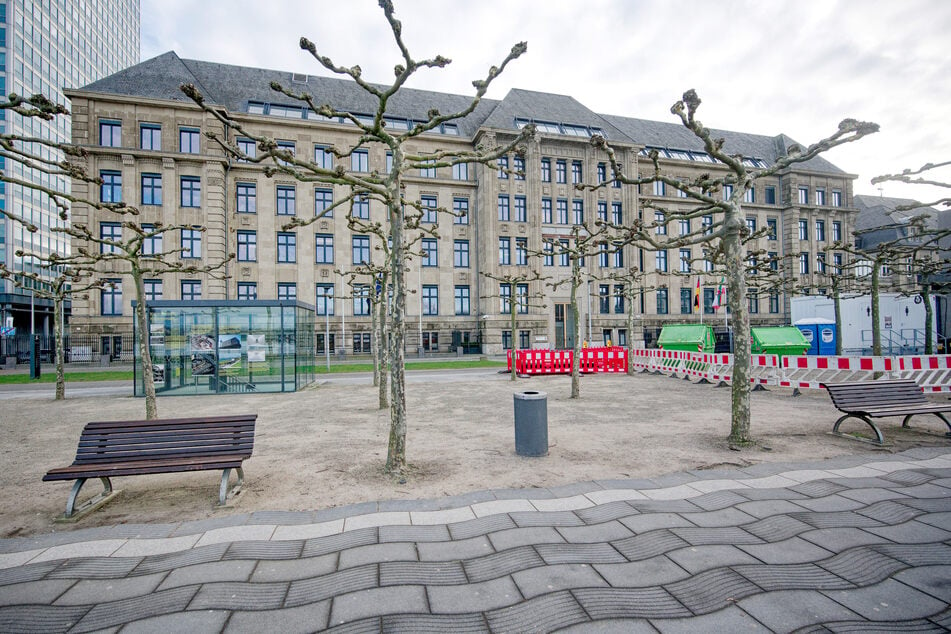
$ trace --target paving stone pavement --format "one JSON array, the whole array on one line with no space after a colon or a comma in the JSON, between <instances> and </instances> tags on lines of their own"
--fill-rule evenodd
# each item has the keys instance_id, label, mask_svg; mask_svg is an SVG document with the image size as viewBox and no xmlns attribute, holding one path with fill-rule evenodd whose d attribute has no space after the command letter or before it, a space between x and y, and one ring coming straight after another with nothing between
<instances>
[{"instance_id":1,"label":"paving stone pavement","mask_svg":"<svg viewBox=\"0 0 951 634\"><path fill-rule=\"evenodd\" d=\"M166 525L127 525L0 540L0 632L394 632L729 632L950 631L951 623L951 448L919 448L896 454L845 457L811 464L764 464L745 469L685 472L650 480L581 483L549 490L487 491L436 500L382 502L304 513L266 512Z\"/></svg>"}]
</instances>

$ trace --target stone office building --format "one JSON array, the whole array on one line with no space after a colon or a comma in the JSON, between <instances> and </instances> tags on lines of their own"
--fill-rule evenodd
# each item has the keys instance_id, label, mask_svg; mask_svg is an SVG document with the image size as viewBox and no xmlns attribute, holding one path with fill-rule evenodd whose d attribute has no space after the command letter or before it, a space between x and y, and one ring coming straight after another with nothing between
<instances>
[{"instance_id":1,"label":"stone office building","mask_svg":"<svg viewBox=\"0 0 951 634\"><path fill-rule=\"evenodd\" d=\"M314 115L268 87L273 80L313 94L316 102L370 116L375 106L352 81L182 59L172 51L69 93L73 106L73 142L89 149L88 170L104 178L103 192L87 191L86 196L117 196L140 209L143 223L194 224L205 232L186 230L148 248L184 248L183 257L210 264L235 253L225 279L171 275L146 282L149 299L297 299L317 306L317 351L369 352L370 308L339 274L367 257L380 258L372 236L351 232L343 208L309 226L288 232L282 228L293 215L311 217L346 194L344 188L265 176L261 165L231 160L202 133L223 133L220 124L189 101L179 90L180 83L194 83L206 98L252 131L275 139L279 145L328 166L336 160L326 148L351 149L359 138L356 126ZM423 256L410 263L407 348L444 352L458 347L495 353L511 345L510 323L498 283L482 274L532 270L549 279L517 290L517 295L544 296L518 308L518 346L565 347L572 345L568 285L548 286L571 273L567 258L530 255L543 250L542 238L568 239L572 225L600 218L623 224L654 211L643 204L656 199L670 209L689 208L690 202L661 187L608 186L594 191L579 191L574 184L603 182L611 176L607 157L588 142L593 133L610 141L629 176L651 167L645 153L656 147L666 172L686 177L719 169L697 140L680 125L595 113L573 97L513 89L501 100L483 100L472 115L414 139L411 152L491 146L512 139L528 121L539 129L525 156L510 156L501 162L522 175L475 164L424 170L406 177L406 197L430 207L452 209L458 216L432 213L440 234L421 241ZM654 252L627 245L622 251L585 258L585 295L580 304L583 336L594 344L648 339L664 323L698 321L701 316L692 312L692 290L701 275L706 322L716 318L711 305L719 278L704 261L699 247ZM756 246L772 259L794 265L799 284L823 292L837 255L824 251L833 241L852 235L852 176L819 157L757 185L747 196L746 214L750 229L770 228ZM74 303L73 326L90 332L131 330L133 296L128 280ZM469 97L406 89L388 103L387 124L390 130L407 129L434 107L445 113L465 108ZM720 131L729 149L753 167L769 165L794 142L787 137ZM777 293L750 298L753 324L788 324L788 295ZM384 171L388 162L384 147L366 147L344 160L353 171ZM116 220L78 204L72 216L107 237L122 231ZM645 272L633 307L624 299L619 283L604 278L634 266ZM354 204L353 215L384 222L385 210L375 201ZM698 228L672 222L655 230L670 235ZM101 274L120 283L123 271L111 268ZM636 313L635 332L628 332L626 312ZM254 144L240 138L234 140L249 154Z\"/></svg>"}]
</instances>

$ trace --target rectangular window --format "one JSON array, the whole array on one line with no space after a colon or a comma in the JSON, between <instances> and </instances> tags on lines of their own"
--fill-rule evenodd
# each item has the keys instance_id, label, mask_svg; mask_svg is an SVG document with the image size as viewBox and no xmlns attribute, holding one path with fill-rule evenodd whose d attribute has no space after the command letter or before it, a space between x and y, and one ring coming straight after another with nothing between
<instances>
[{"instance_id":1,"label":"rectangular window","mask_svg":"<svg viewBox=\"0 0 951 634\"><path fill-rule=\"evenodd\" d=\"M667 235L667 230L665 213L662 211L655 211L655 234L660 235Z\"/></svg>"},{"instance_id":2,"label":"rectangular window","mask_svg":"<svg viewBox=\"0 0 951 634\"><path fill-rule=\"evenodd\" d=\"M277 263L296 263L296 234L288 232L279 232L277 235Z\"/></svg>"},{"instance_id":3,"label":"rectangular window","mask_svg":"<svg viewBox=\"0 0 951 634\"><path fill-rule=\"evenodd\" d=\"M434 316L439 314L438 307L438 285L424 285L422 291L422 303L423 315Z\"/></svg>"},{"instance_id":4,"label":"rectangular window","mask_svg":"<svg viewBox=\"0 0 951 634\"><path fill-rule=\"evenodd\" d=\"M526 198L523 196L515 196L514 200L515 222L527 222Z\"/></svg>"},{"instance_id":5,"label":"rectangular window","mask_svg":"<svg viewBox=\"0 0 951 634\"><path fill-rule=\"evenodd\" d=\"M832 221L832 240L835 242L842 242L842 225L840 221Z\"/></svg>"},{"instance_id":6,"label":"rectangular window","mask_svg":"<svg viewBox=\"0 0 951 634\"><path fill-rule=\"evenodd\" d=\"M623 268L624 262L624 253L622 245L618 244L615 248L613 252L614 260L614 268Z\"/></svg>"},{"instance_id":7,"label":"rectangular window","mask_svg":"<svg viewBox=\"0 0 951 634\"><path fill-rule=\"evenodd\" d=\"M242 262L251 262L256 261L256 231L237 231L237 261Z\"/></svg>"},{"instance_id":8,"label":"rectangular window","mask_svg":"<svg viewBox=\"0 0 951 634\"><path fill-rule=\"evenodd\" d=\"M144 123L140 125L140 148L146 150L161 151L161 126L157 124Z\"/></svg>"},{"instance_id":9,"label":"rectangular window","mask_svg":"<svg viewBox=\"0 0 951 634\"><path fill-rule=\"evenodd\" d=\"M320 316L332 316L335 314L334 307L334 284L330 283L320 283L316 285L316 314Z\"/></svg>"},{"instance_id":10,"label":"rectangular window","mask_svg":"<svg viewBox=\"0 0 951 634\"><path fill-rule=\"evenodd\" d=\"M432 331L423 331L422 346L424 351L438 352L439 348L438 339L438 332Z\"/></svg>"},{"instance_id":11,"label":"rectangular window","mask_svg":"<svg viewBox=\"0 0 951 634\"><path fill-rule=\"evenodd\" d=\"M704 314L714 314L713 304L715 293L715 289L711 289L703 288L703 308Z\"/></svg>"},{"instance_id":12,"label":"rectangular window","mask_svg":"<svg viewBox=\"0 0 951 634\"><path fill-rule=\"evenodd\" d=\"M498 195L497 203L498 217L498 221L510 221L510 200L508 195Z\"/></svg>"},{"instance_id":13,"label":"rectangular window","mask_svg":"<svg viewBox=\"0 0 951 634\"><path fill-rule=\"evenodd\" d=\"M757 219L754 217L746 217L746 225L747 229L751 235L756 232L757 228Z\"/></svg>"},{"instance_id":14,"label":"rectangular window","mask_svg":"<svg viewBox=\"0 0 951 634\"><path fill-rule=\"evenodd\" d=\"M279 185L276 188L276 203L277 215L283 215L294 216L296 213L296 190L295 186Z\"/></svg>"},{"instance_id":15,"label":"rectangular window","mask_svg":"<svg viewBox=\"0 0 951 634\"><path fill-rule=\"evenodd\" d=\"M551 242L546 242L543 246L543 266L549 267L554 266L554 246Z\"/></svg>"},{"instance_id":16,"label":"rectangular window","mask_svg":"<svg viewBox=\"0 0 951 634\"><path fill-rule=\"evenodd\" d=\"M510 303L511 299L511 288L510 284L500 283L499 287L500 307L500 314L509 314L512 308Z\"/></svg>"},{"instance_id":17,"label":"rectangular window","mask_svg":"<svg viewBox=\"0 0 951 634\"><path fill-rule=\"evenodd\" d=\"M160 174L149 174L143 173L141 179L141 203L144 205L162 205L162 178Z\"/></svg>"},{"instance_id":18,"label":"rectangular window","mask_svg":"<svg viewBox=\"0 0 951 634\"><path fill-rule=\"evenodd\" d=\"M358 284L353 286L352 295L352 308L354 316L370 316L370 302L369 298L370 292L370 288L368 285Z\"/></svg>"},{"instance_id":19,"label":"rectangular window","mask_svg":"<svg viewBox=\"0 0 951 634\"><path fill-rule=\"evenodd\" d=\"M826 257L825 253L818 253L816 257L816 267L815 271L819 274L826 274Z\"/></svg>"},{"instance_id":20,"label":"rectangular window","mask_svg":"<svg viewBox=\"0 0 951 634\"><path fill-rule=\"evenodd\" d=\"M583 172L582 163L581 161L572 161L572 184L578 184L582 183L583 179L582 172Z\"/></svg>"},{"instance_id":21,"label":"rectangular window","mask_svg":"<svg viewBox=\"0 0 951 634\"><path fill-rule=\"evenodd\" d=\"M469 268L469 240L454 240L454 267L459 268Z\"/></svg>"},{"instance_id":22,"label":"rectangular window","mask_svg":"<svg viewBox=\"0 0 951 634\"><path fill-rule=\"evenodd\" d=\"M776 205L776 188L773 186L766 186L764 190L764 194L765 204L772 205Z\"/></svg>"},{"instance_id":23,"label":"rectangular window","mask_svg":"<svg viewBox=\"0 0 951 634\"><path fill-rule=\"evenodd\" d=\"M254 282L237 282L237 299L240 301L252 301L257 299L257 284Z\"/></svg>"},{"instance_id":24,"label":"rectangular window","mask_svg":"<svg viewBox=\"0 0 951 634\"><path fill-rule=\"evenodd\" d=\"M757 314L759 311L759 300L757 291L754 289L748 289L748 305L749 313L753 314Z\"/></svg>"},{"instance_id":25,"label":"rectangular window","mask_svg":"<svg viewBox=\"0 0 951 634\"><path fill-rule=\"evenodd\" d=\"M334 236L331 234L315 234L316 246L316 264L332 264L334 261Z\"/></svg>"},{"instance_id":26,"label":"rectangular window","mask_svg":"<svg viewBox=\"0 0 951 634\"><path fill-rule=\"evenodd\" d=\"M560 159L556 161L556 182L559 184L566 184L567 180L567 164L565 160Z\"/></svg>"},{"instance_id":27,"label":"rectangular window","mask_svg":"<svg viewBox=\"0 0 951 634\"><path fill-rule=\"evenodd\" d=\"M354 150L351 155L351 170L355 172L369 172L368 163L368 150L362 149Z\"/></svg>"},{"instance_id":28,"label":"rectangular window","mask_svg":"<svg viewBox=\"0 0 951 634\"><path fill-rule=\"evenodd\" d=\"M805 275L809 273L809 253L805 252L799 254L799 268L800 274Z\"/></svg>"},{"instance_id":29,"label":"rectangular window","mask_svg":"<svg viewBox=\"0 0 951 634\"><path fill-rule=\"evenodd\" d=\"M196 208L201 206L201 185L200 178L195 176L181 176L180 181L180 201L182 207Z\"/></svg>"},{"instance_id":30,"label":"rectangular window","mask_svg":"<svg viewBox=\"0 0 951 634\"><path fill-rule=\"evenodd\" d=\"M542 208L543 224L553 224L552 204L552 200L549 198L543 198L541 202L542 204Z\"/></svg>"},{"instance_id":31,"label":"rectangular window","mask_svg":"<svg viewBox=\"0 0 951 634\"><path fill-rule=\"evenodd\" d=\"M690 219L679 219L678 224L679 236L684 236L689 235L691 230L691 226Z\"/></svg>"},{"instance_id":32,"label":"rectangular window","mask_svg":"<svg viewBox=\"0 0 951 634\"><path fill-rule=\"evenodd\" d=\"M422 260L422 266L427 267L437 267L438 263L437 240L434 238L423 238L421 242Z\"/></svg>"},{"instance_id":33,"label":"rectangular window","mask_svg":"<svg viewBox=\"0 0 951 634\"><path fill-rule=\"evenodd\" d=\"M453 202L454 224L466 225L469 221L468 217L469 209L469 199L464 197L454 197Z\"/></svg>"},{"instance_id":34,"label":"rectangular window","mask_svg":"<svg viewBox=\"0 0 951 634\"><path fill-rule=\"evenodd\" d=\"M770 270L774 271L778 271L779 263L778 252L767 252L767 259L769 263Z\"/></svg>"},{"instance_id":35,"label":"rectangular window","mask_svg":"<svg viewBox=\"0 0 951 634\"><path fill-rule=\"evenodd\" d=\"M599 285L599 293L598 297L599 311L602 314L610 314L610 286L606 284Z\"/></svg>"},{"instance_id":36,"label":"rectangular window","mask_svg":"<svg viewBox=\"0 0 951 634\"><path fill-rule=\"evenodd\" d=\"M121 223L103 222L100 225L100 239L116 243L121 243ZM120 249L117 245L113 244L100 243L100 254L112 254L119 253Z\"/></svg>"},{"instance_id":37,"label":"rectangular window","mask_svg":"<svg viewBox=\"0 0 951 634\"><path fill-rule=\"evenodd\" d=\"M236 211L239 213L256 213L256 185L252 183L236 183Z\"/></svg>"},{"instance_id":38,"label":"rectangular window","mask_svg":"<svg viewBox=\"0 0 951 634\"><path fill-rule=\"evenodd\" d=\"M655 252L655 269L660 272L668 272L668 267L667 250L659 250Z\"/></svg>"},{"instance_id":39,"label":"rectangular window","mask_svg":"<svg viewBox=\"0 0 951 634\"><path fill-rule=\"evenodd\" d=\"M362 333L353 333L353 350L354 354L368 353L366 354L372 353L371 342L371 333L366 332Z\"/></svg>"},{"instance_id":40,"label":"rectangular window","mask_svg":"<svg viewBox=\"0 0 951 634\"><path fill-rule=\"evenodd\" d=\"M516 257L516 265L525 266L528 264L528 257L527 238L520 237L515 239Z\"/></svg>"},{"instance_id":41,"label":"rectangular window","mask_svg":"<svg viewBox=\"0 0 951 634\"><path fill-rule=\"evenodd\" d=\"M508 169L509 171L509 163L508 156L502 156L497 159L498 172L497 173L498 179L503 180L507 180L509 177Z\"/></svg>"},{"instance_id":42,"label":"rectangular window","mask_svg":"<svg viewBox=\"0 0 951 634\"><path fill-rule=\"evenodd\" d=\"M352 264L362 264L370 262L370 240L369 236L358 236L354 235L352 239Z\"/></svg>"},{"instance_id":43,"label":"rectangular window","mask_svg":"<svg viewBox=\"0 0 951 634\"><path fill-rule=\"evenodd\" d=\"M294 301L297 299L297 292L296 283L278 283L277 288L277 300Z\"/></svg>"},{"instance_id":44,"label":"rectangular window","mask_svg":"<svg viewBox=\"0 0 951 634\"><path fill-rule=\"evenodd\" d=\"M692 288L680 288L680 305L681 303L680 312L682 314L691 314L693 311L693 293Z\"/></svg>"},{"instance_id":45,"label":"rectangular window","mask_svg":"<svg viewBox=\"0 0 951 634\"><path fill-rule=\"evenodd\" d=\"M437 177L437 171L435 166L425 165L420 167L420 177L433 179Z\"/></svg>"},{"instance_id":46,"label":"rectangular window","mask_svg":"<svg viewBox=\"0 0 951 634\"><path fill-rule=\"evenodd\" d=\"M143 238L142 247L141 251L143 255L154 255L162 253L163 249L163 236L162 232L157 234L148 236ZM148 224L144 224L140 226L145 234L149 234L157 229L154 225Z\"/></svg>"},{"instance_id":47,"label":"rectangular window","mask_svg":"<svg viewBox=\"0 0 951 634\"><path fill-rule=\"evenodd\" d=\"M559 199L556 201L557 223L560 224L568 224L568 201L565 199Z\"/></svg>"},{"instance_id":48,"label":"rectangular window","mask_svg":"<svg viewBox=\"0 0 951 634\"><path fill-rule=\"evenodd\" d=\"M842 207L842 192L838 190L832 190L832 207Z\"/></svg>"},{"instance_id":49,"label":"rectangular window","mask_svg":"<svg viewBox=\"0 0 951 634\"><path fill-rule=\"evenodd\" d=\"M546 157L541 159L541 178L542 182L551 183L551 159Z\"/></svg>"},{"instance_id":50,"label":"rectangular window","mask_svg":"<svg viewBox=\"0 0 951 634\"><path fill-rule=\"evenodd\" d=\"M656 308L657 314L668 314L668 289L656 289Z\"/></svg>"},{"instance_id":51,"label":"rectangular window","mask_svg":"<svg viewBox=\"0 0 951 634\"><path fill-rule=\"evenodd\" d=\"M106 282L100 291L101 316L122 316L122 289L121 280L117 279L104 280Z\"/></svg>"},{"instance_id":52,"label":"rectangular window","mask_svg":"<svg viewBox=\"0 0 951 634\"><path fill-rule=\"evenodd\" d=\"M296 144L292 141L279 141L276 142L278 152L283 152L291 155L292 156L296 155ZM288 165L289 161L281 159L277 159L277 163L280 165Z\"/></svg>"},{"instance_id":53,"label":"rectangular window","mask_svg":"<svg viewBox=\"0 0 951 634\"><path fill-rule=\"evenodd\" d=\"M623 314L625 311L625 306L624 285L614 285L614 310L615 314Z\"/></svg>"},{"instance_id":54,"label":"rectangular window","mask_svg":"<svg viewBox=\"0 0 951 634\"><path fill-rule=\"evenodd\" d=\"M163 282L159 279L147 279L143 281L145 296L146 302L163 300Z\"/></svg>"},{"instance_id":55,"label":"rectangular window","mask_svg":"<svg viewBox=\"0 0 951 634\"><path fill-rule=\"evenodd\" d=\"M509 237L499 237L499 265L511 265L511 241Z\"/></svg>"},{"instance_id":56,"label":"rectangular window","mask_svg":"<svg viewBox=\"0 0 951 634\"><path fill-rule=\"evenodd\" d=\"M816 220L815 230L816 240L821 242L825 241L825 220Z\"/></svg>"},{"instance_id":57,"label":"rectangular window","mask_svg":"<svg viewBox=\"0 0 951 634\"><path fill-rule=\"evenodd\" d=\"M122 201L122 177L120 172L116 171L101 171L100 176L102 183L100 187L100 201L104 203L118 203Z\"/></svg>"},{"instance_id":58,"label":"rectangular window","mask_svg":"<svg viewBox=\"0 0 951 634\"><path fill-rule=\"evenodd\" d=\"M237 140L237 148L239 152L249 158L245 159L239 159L239 162L250 162L247 160L256 158L256 145L254 140L246 138L239 138Z\"/></svg>"},{"instance_id":59,"label":"rectangular window","mask_svg":"<svg viewBox=\"0 0 951 634\"><path fill-rule=\"evenodd\" d=\"M734 188L732 184L727 184L723 186L723 200L729 200L733 197Z\"/></svg>"},{"instance_id":60,"label":"rectangular window","mask_svg":"<svg viewBox=\"0 0 951 634\"><path fill-rule=\"evenodd\" d=\"M772 314L776 314L780 312L779 307L779 293L774 291L770 293L769 298L769 312Z\"/></svg>"},{"instance_id":61,"label":"rectangular window","mask_svg":"<svg viewBox=\"0 0 951 634\"><path fill-rule=\"evenodd\" d=\"M801 219L798 221L799 237L800 240L809 240L808 219Z\"/></svg>"},{"instance_id":62,"label":"rectangular window","mask_svg":"<svg viewBox=\"0 0 951 634\"><path fill-rule=\"evenodd\" d=\"M687 248L680 248L680 272L687 273L691 272L691 249Z\"/></svg>"},{"instance_id":63,"label":"rectangular window","mask_svg":"<svg viewBox=\"0 0 951 634\"><path fill-rule=\"evenodd\" d=\"M333 155L330 151L329 146L321 145L315 145L315 164L320 168L327 170L333 170Z\"/></svg>"},{"instance_id":64,"label":"rectangular window","mask_svg":"<svg viewBox=\"0 0 951 634\"><path fill-rule=\"evenodd\" d=\"M714 230L713 227L714 223L712 215L704 215L701 220L704 235L708 235L712 234Z\"/></svg>"},{"instance_id":65,"label":"rectangular window","mask_svg":"<svg viewBox=\"0 0 951 634\"><path fill-rule=\"evenodd\" d=\"M99 145L109 147L121 147L121 122L116 120L99 120Z\"/></svg>"},{"instance_id":66,"label":"rectangular window","mask_svg":"<svg viewBox=\"0 0 951 634\"><path fill-rule=\"evenodd\" d=\"M816 206L825 206L826 202L825 189L817 188L815 192L816 196Z\"/></svg>"},{"instance_id":67,"label":"rectangular window","mask_svg":"<svg viewBox=\"0 0 951 634\"><path fill-rule=\"evenodd\" d=\"M559 240L560 250L559 263L561 267L566 267L570 266L569 240Z\"/></svg>"},{"instance_id":68,"label":"rectangular window","mask_svg":"<svg viewBox=\"0 0 951 634\"><path fill-rule=\"evenodd\" d=\"M180 152L185 153L197 154L200 153L200 130L196 128L180 128Z\"/></svg>"},{"instance_id":69,"label":"rectangular window","mask_svg":"<svg viewBox=\"0 0 951 634\"><path fill-rule=\"evenodd\" d=\"M468 163L457 163L452 166L452 178L455 180L468 180Z\"/></svg>"},{"instance_id":70,"label":"rectangular window","mask_svg":"<svg viewBox=\"0 0 951 634\"><path fill-rule=\"evenodd\" d=\"M502 342L503 350L512 350L512 330L502 330Z\"/></svg>"},{"instance_id":71,"label":"rectangular window","mask_svg":"<svg viewBox=\"0 0 951 634\"><path fill-rule=\"evenodd\" d=\"M653 195L658 196L666 196L666 184L662 181L653 181Z\"/></svg>"},{"instance_id":72,"label":"rectangular window","mask_svg":"<svg viewBox=\"0 0 951 634\"><path fill-rule=\"evenodd\" d=\"M333 204L333 191L330 189L315 189L315 216L332 217L333 211L334 210L330 209Z\"/></svg>"},{"instance_id":73,"label":"rectangular window","mask_svg":"<svg viewBox=\"0 0 951 634\"><path fill-rule=\"evenodd\" d=\"M364 195L356 195L352 200L352 209L353 217L359 219L368 220L370 217L370 206L369 199Z\"/></svg>"},{"instance_id":74,"label":"rectangular window","mask_svg":"<svg viewBox=\"0 0 951 634\"><path fill-rule=\"evenodd\" d=\"M777 222L777 218L767 218L768 238L771 241L775 241L778 239Z\"/></svg>"},{"instance_id":75,"label":"rectangular window","mask_svg":"<svg viewBox=\"0 0 951 634\"><path fill-rule=\"evenodd\" d=\"M583 201L576 199L572 200L573 224L578 225L584 224L584 220Z\"/></svg>"},{"instance_id":76,"label":"rectangular window","mask_svg":"<svg viewBox=\"0 0 951 634\"><path fill-rule=\"evenodd\" d=\"M516 284L516 293L517 313L522 314L528 314L528 284Z\"/></svg>"},{"instance_id":77,"label":"rectangular window","mask_svg":"<svg viewBox=\"0 0 951 634\"><path fill-rule=\"evenodd\" d=\"M597 201L597 219L603 222L608 222L607 202L605 201Z\"/></svg>"},{"instance_id":78,"label":"rectangular window","mask_svg":"<svg viewBox=\"0 0 951 634\"><path fill-rule=\"evenodd\" d=\"M745 190L743 200L743 202L748 203L755 203L755 191L752 187L749 189Z\"/></svg>"},{"instance_id":79,"label":"rectangular window","mask_svg":"<svg viewBox=\"0 0 951 634\"><path fill-rule=\"evenodd\" d=\"M602 184L606 182L607 178L607 168L605 163L599 162L597 165L597 183Z\"/></svg>"},{"instance_id":80,"label":"rectangular window","mask_svg":"<svg viewBox=\"0 0 951 634\"><path fill-rule=\"evenodd\" d=\"M515 174L514 179L518 181L525 181L525 161L523 157L516 155L513 159L513 167Z\"/></svg>"},{"instance_id":81,"label":"rectangular window","mask_svg":"<svg viewBox=\"0 0 951 634\"><path fill-rule=\"evenodd\" d=\"M612 222L617 225L623 224L623 219L622 202L612 202Z\"/></svg>"},{"instance_id":82,"label":"rectangular window","mask_svg":"<svg viewBox=\"0 0 951 634\"><path fill-rule=\"evenodd\" d=\"M182 258L192 260L201 259L201 230L196 227L191 229L182 229Z\"/></svg>"},{"instance_id":83,"label":"rectangular window","mask_svg":"<svg viewBox=\"0 0 951 634\"><path fill-rule=\"evenodd\" d=\"M184 301L195 301L201 299L201 282L197 280L182 280L180 285L181 293L181 299Z\"/></svg>"},{"instance_id":84,"label":"rectangular window","mask_svg":"<svg viewBox=\"0 0 951 634\"><path fill-rule=\"evenodd\" d=\"M843 258L842 254L838 253L833 253L833 269L832 273L835 275L841 275L842 272Z\"/></svg>"},{"instance_id":85,"label":"rectangular window","mask_svg":"<svg viewBox=\"0 0 951 634\"><path fill-rule=\"evenodd\" d=\"M436 196L427 196L425 195L420 198L423 209L423 214L421 220L422 223L435 224L437 221L437 214L438 202Z\"/></svg>"},{"instance_id":86,"label":"rectangular window","mask_svg":"<svg viewBox=\"0 0 951 634\"><path fill-rule=\"evenodd\" d=\"M798 189L798 201L800 205L807 205L809 202L809 192L808 187L804 187L800 186Z\"/></svg>"}]
</instances>

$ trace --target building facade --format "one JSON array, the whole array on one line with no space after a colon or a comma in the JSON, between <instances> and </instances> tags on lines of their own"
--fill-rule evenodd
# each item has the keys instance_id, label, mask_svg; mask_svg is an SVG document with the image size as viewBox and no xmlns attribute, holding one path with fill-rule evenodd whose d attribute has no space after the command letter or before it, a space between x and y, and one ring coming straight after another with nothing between
<instances>
[{"instance_id":1,"label":"building facade","mask_svg":"<svg viewBox=\"0 0 951 634\"><path fill-rule=\"evenodd\" d=\"M25 95L42 94L57 103L66 103L65 88L82 86L139 62L140 0L49 0L42 2L7 0L0 2L0 93ZM68 238L51 230L64 224L47 197L27 188L0 183L0 205L37 226L39 230L32 234L14 221L0 216L0 259L10 270L43 273L32 258L16 257L18 248L45 256L53 253L69 253ZM72 139L69 118L58 117L51 121L22 117L0 110L0 125L7 134L37 137L67 144ZM11 281L0 279L0 310L4 324L14 324L19 332L30 333L31 291L16 288ZM14 163L0 164L0 168L10 171L10 176L35 182L59 191L69 191L69 179L56 176L51 177ZM36 332L48 333L52 330L51 301L37 298L34 303ZM61 153L49 149L45 158L61 160Z\"/></svg>"},{"instance_id":2,"label":"building facade","mask_svg":"<svg viewBox=\"0 0 951 634\"><path fill-rule=\"evenodd\" d=\"M351 81L181 59L172 51L68 94L73 102L73 141L89 150L88 170L110 182L109 194L140 208L142 223L193 224L197 229L166 236L157 249L184 248L182 255L210 265L234 254L225 279L171 275L146 283L150 299L297 299L317 306L317 351L369 352L371 319L363 288L352 289L341 275L363 261L381 258L374 236L349 230L347 215L385 223L385 209L374 201L358 202L304 228L284 229L293 217L312 217L349 193L344 188L265 176L262 164L233 160L202 133L224 134L221 125L182 95L178 86L189 82L253 134L273 138L280 146L329 167L336 161L327 148L354 148L359 136L356 126L314 115L269 88L272 80L315 95L315 101L369 116L376 105ZM701 228L665 220L655 208L690 209L691 201L661 187L608 186L584 191L574 186L611 181L609 158L589 142L594 133L609 140L629 177L652 169L646 153L656 148L665 172L687 178L721 169L691 134L678 125L595 113L572 97L514 89L503 100L483 100L470 116L414 139L409 150L418 154L448 149L469 150L506 143L529 121L539 130L524 156L507 156L497 168L474 163L407 174L405 197L427 208L453 210L453 215L433 212L422 219L438 226L438 236L425 236L407 274L407 348L438 352L462 348L499 353L517 337L519 347L571 347L569 285L556 285L572 271L567 257L544 255L543 240L568 241L572 226L601 220L623 225L638 220L657 224L653 231L671 236ZM630 245L585 258L584 297L580 303L583 337L593 343L651 340L664 323L721 320L712 308L719 277L699 247L654 252ZM763 235L749 244L750 252L792 271L798 285L823 292L834 256L825 248L853 231L852 176L819 157L757 185L746 199L747 225ZM96 333L131 328L133 294L119 269L102 271L115 284L98 295L74 300L73 328ZM445 113L462 110L469 97L406 89L390 102L386 124L394 130L408 129L434 107ZM788 137L716 131L752 168L768 166L794 143ZM788 290L750 297L753 324L788 324ZM511 332L507 290L485 274L538 273L546 280L527 283L516 295L543 299L519 302L517 332ZM385 171L388 159L385 148L369 146L345 158L343 168L359 172ZM106 236L121 230L116 221L77 204L72 217ZM634 268L641 272L633 307L616 275ZM704 314L693 313L692 292L701 278ZM250 155L255 145L241 138L232 140ZM636 315L634 332L628 332L628 311Z\"/></svg>"}]
</instances>

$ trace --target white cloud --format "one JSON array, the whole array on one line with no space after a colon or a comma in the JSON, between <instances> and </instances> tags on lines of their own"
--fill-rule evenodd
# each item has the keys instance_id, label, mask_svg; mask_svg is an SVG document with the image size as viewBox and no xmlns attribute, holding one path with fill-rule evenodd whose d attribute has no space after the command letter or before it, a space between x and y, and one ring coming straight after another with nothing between
<instances>
[{"instance_id":1,"label":"white cloud","mask_svg":"<svg viewBox=\"0 0 951 634\"><path fill-rule=\"evenodd\" d=\"M839 121L847 117L876 121L883 131L856 144L832 151L827 157L844 170L858 174L855 193L878 193L870 177L951 158L951 132L944 118L951 95L951 56L947 52L947 27L951 22L951 3L941 0L786 0L782 1L740 0L667 2L663 0L482 0L475 2L439 0L396 0L396 15L402 22L404 40L415 57L431 57L440 53L453 59L450 69L422 71L411 86L467 94L473 79L479 78L518 41L528 40L530 50L504 73L488 96L501 99L511 86L571 95L595 111L672 122L669 107L687 88L695 88L704 100L700 117L708 126L771 135L783 133L809 144L834 131ZM143 60L174 48L181 57L318 74L328 74L297 46L302 35L316 42L319 50L341 65L359 64L368 80L386 82L399 58L380 9L370 0L337 3L277 0L264 4L247 0L143 0ZM928 199L935 190L886 184L884 194Z\"/></svg>"}]
</instances>

